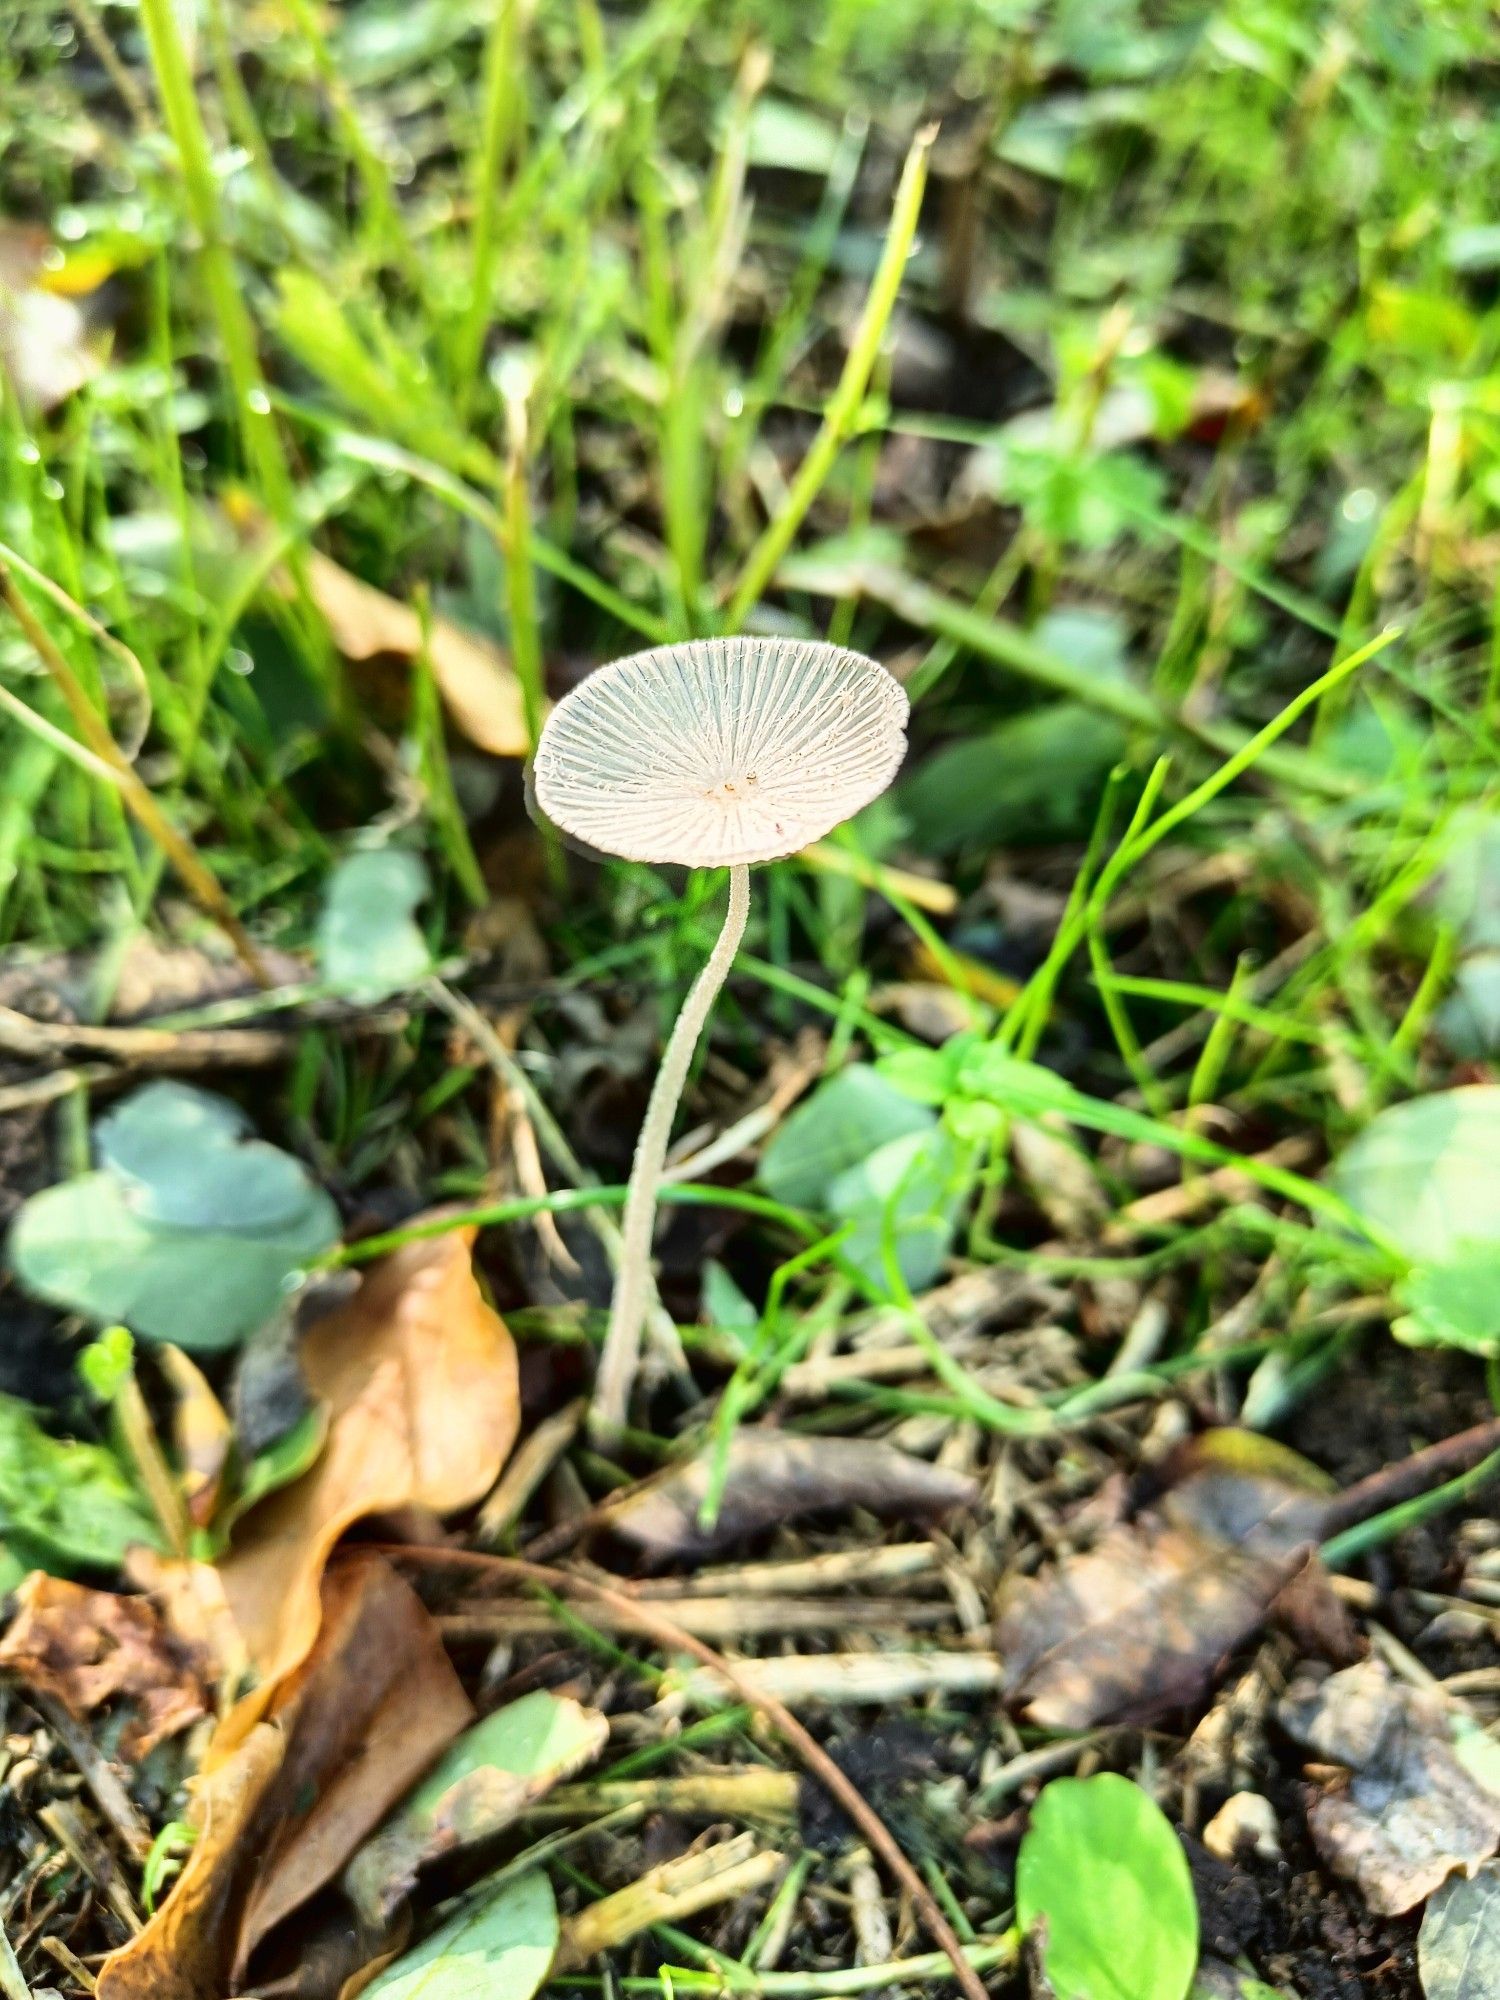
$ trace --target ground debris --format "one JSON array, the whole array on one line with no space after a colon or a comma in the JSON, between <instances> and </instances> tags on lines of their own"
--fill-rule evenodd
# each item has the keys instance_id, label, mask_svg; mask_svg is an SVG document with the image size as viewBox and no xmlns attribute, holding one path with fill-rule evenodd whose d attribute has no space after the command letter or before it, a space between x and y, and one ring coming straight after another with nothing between
<instances>
[{"instance_id":1,"label":"ground debris","mask_svg":"<svg viewBox=\"0 0 1500 2000\"><path fill-rule=\"evenodd\" d=\"M1345 1776L1328 1778L1308 1809L1309 1824L1320 1853L1336 1873L1354 1879L1373 1910L1396 1916L1416 1907L1456 1870L1471 1871L1500 1845L1500 1788L1492 1788L1456 1749L1452 1707L1439 1691L1407 1686L1374 1659L1320 1680L1307 1678L1294 1683L1280 1705L1279 1718L1291 1737L1321 1760L1345 1767Z\"/></svg>"},{"instance_id":2,"label":"ground debris","mask_svg":"<svg viewBox=\"0 0 1500 2000\"><path fill-rule=\"evenodd\" d=\"M34 1689L54 1695L78 1719L106 1703L121 1701L130 1715L120 1739L121 1754L132 1761L146 1757L156 1745L210 1713L212 1664L170 1632L156 1608L143 1597L114 1595L35 1571L17 1588L18 1612L0 1644L0 1666Z\"/></svg>"}]
</instances>

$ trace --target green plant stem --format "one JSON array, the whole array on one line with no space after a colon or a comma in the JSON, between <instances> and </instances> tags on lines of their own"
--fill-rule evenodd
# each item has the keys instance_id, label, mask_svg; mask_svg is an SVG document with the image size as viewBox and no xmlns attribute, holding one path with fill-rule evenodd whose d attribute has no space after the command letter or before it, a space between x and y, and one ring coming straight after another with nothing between
<instances>
[{"instance_id":1,"label":"green plant stem","mask_svg":"<svg viewBox=\"0 0 1500 2000\"><path fill-rule=\"evenodd\" d=\"M473 165L472 196L474 207L469 304L458 343L457 398L461 410L470 408L494 293L504 175L516 143L523 94L520 84L524 0L495 0L485 51L481 134Z\"/></svg>"},{"instance_id":2,"label":"green plant stem","mask_svg":"<svg viewBox=\"0 0 1500 2000\"><path fill-rule=\"evenodd\" d=\"M884 248L837 387L828 403L820 428L794 479L786 501L752 548L727 606L726 621L730 631L741 629L750 610L758 603L827 478L842 447L855 430L869 382L901 285L918 224L935 127L919 132L908 153L897 192Z\"/></svg>"}]
</instances>

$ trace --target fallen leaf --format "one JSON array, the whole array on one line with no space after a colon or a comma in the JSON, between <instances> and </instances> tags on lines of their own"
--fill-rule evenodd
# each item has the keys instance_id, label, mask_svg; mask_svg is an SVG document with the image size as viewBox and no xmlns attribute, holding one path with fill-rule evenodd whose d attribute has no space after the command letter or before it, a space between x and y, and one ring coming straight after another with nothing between
<instances>
[{"instance_id":1,"label":"fallen leaf","mask_svg":"<svg viewBox=\"0 0 1500 2000\"><path fill-rule=\"evenodd\" d=\"M430 621L428 652L437 686L456 725L479 748L497 757L526 757L531 749L520 685L508 656L496 645L435 614ZM410 662L420 657L423 649L421 621L416 610L356 577L321 552L305 552L308 587L340 652L355 662L391 656Z\"/></svg>"},{"instance_id":2,"label":"fallen leaf","mask_svg":"<svg viewBox=\"0 0 1500 2000\"><path fill-rule=\"evenodd\" d=\"M1500 1864L1488 1862L1470 1878L1457 1876L1444 1883L1431 1897L1424 1913L1418 1944L1419 1971L1426 2000L1492 2000L1500 1991Z\"/></svg>"},{"instance_id":3,"label":"fallen leaf","mask_svg":"<svg viewBox=\"0 0 1500 2000\"><path fill-rule=\"evenodd\" d=\"M1272 1602L1317 1548L1330 1499L1321 1475L1294 1454L1254 1434L1223 1428L1196 1440L1184 1457L1182 1474L1153 1511L1108 1532L1091 1552L1065 1560L1050 1577L1014 1587L1002 1608L996 1641L1005 1663L1007 1694L1024 1705L1027 1718L1045 1728L1082 1729L1104 1721L1142 1721L1197 1700L1226 1656L1261 1624Z\"/></svg>"},{"instance_id":4,"label":"fallen leaf","mask_svg":"<svg viewBox=\"0 0 1500 2000\"><path fill-rule=\"evenodd\" d=\"M430 1773L348 1865L342 1882L361 1919L372 1926L385 1926L414 1887L421 1870L439 1858L491 1838L548 1791L593 1760L608 1739L608 1723L602 1715L567 1698L537 1690L491 1714L455 1742Z\"/></svg>"},{"instance_id":5,"label":"fallen leaf","mask_svg":"<svg viewBox=\"0 0 1500 2000\"><path fill-rule=\"evenodd\" d=\"M472 1710L443 1649L434 1623L408 1585L379 1556L359 1551L330 1568L323 1584L323 1621L316 1645L296 1672L247 1696L218 1728L193 1787L193 1820L199 1834L182 1875L155 1917L135 1939L107 1960L98 1981L101 2000L216 2000L243 1990L250 1954L275 1926L334 1878L377 1824L472 1717Z\"/></svg>"},{"instance_id":6,"label":"fallen leaf","mask_svg":"<svg viewBox=\"0 0 1500 2000\"><path fill-rule=\"evenodd\" d=\"M0 1665L34 1688L56 1696L75 1717L82 1718L107 1702L123 1701L132 1715L119 1740L122 1755L133 1762L210 1712L208 1659L175 1639L154 1606L144 1598L106 1593L36 1572L27 1577L18 1590L19 1610L0 1644Z\"/></svg>"},{"instance_id":7,"label":"fallen leaf","mask_svg":"<svg viewBox=\"0 0 1500 2000\"><path fill-rule=\"evenodd\" d=\"M1456 1749L1452 1707L1440 1692L1399 1683L1381 1662L1372 1659L1317 1682L1295 1682L1279 1706L1278 1717L1290 1735L1322 1761L1346 1766L1349 1776L1321 1794L1309 1809L1309 1825L1321 1855L1335 1873L1355 1880L1370 1907L1383 1915L1400 1915L1420 1904L1456 1870L1471 1871L1500 1845L1500 1792L1483 1783Z\"/></svg>"},{"instance_id":8,"label":"fallen leaf","mask_svg":"<svg viewBox=\"0 0 1500 2000\"><path fill-rule=\"evenodd\" d=\"M226 1593L253 1660L267 1680L278 1680L306 1656L318 1629L320 1579L327 1557L347 1527L367 1514L415 1505L442 1514L479 1500L492 1486L514 1440L520 1419L517 1363L510 1335L481 1295L469 1257L474 1231L456 1231L412 1243L365 1271L357 1292L312 1324L303 1341L302 1362L308 1389L328 1410L327 1443L311 1470L248 1512L221 1567Z\"/></svg>"},{"instance_id":9,"label":"fallen leaf","mask_svg":"<svg viewBox=\"0 0 1500 2000\"><path fill-rule=\"evenodd\" d=\"M480 2000L529 2000L548 1976L558 1946L559 1927L553 1891L546 1875L538 1869L506 1881L487 1895L480 1894L418 1945L391 1964L364 1990L372 2000Z\"/></svg>"},{"instance_id":10,"label":"fallen leaf","mask_svg":"<svg viewBox=\"0 0 1500 2000\"><path fill-rule=\"evenodd\" d=\"M710 1487L715 1461L708 1451L633 1488L603 1514L604 1523L657 1560L707 1554L754 1532L809 1513L860 1506L894 1518L939 1516L975 1504L979 1486L970 1476L925 1462L880 1440L805 1437L766 1428L741 1428L729 1448L722 1498L713 1527L700 1526L699 1511Z\"/></svg>"},{"instance_id":11,"label":"fallen leaf","mask_svg":"<svg viewBox=\"0 0 1500 2000\"><path fill-rule=\"evenodd\" d=\"M326 885L317 938L320 967L328 984L353 1000L370 1005L416 982L432 969L432 954L413 914L429 892L429 875L418 854L388 846L354 851L337 866Z\"/></svg>"},{"instance_id":12,"label":"fallen leaf","mask_svg":"<svg viewBox=\"0 0 1500 2000\"><path fill-rule=\"evenodd\" d=\"M45 413L64 401L98 372L102 361L91 340L90 317L86 309L48 280L49 240L46 231L8 222L0 225L0 375L8 379L23 410Z\"/></svg>"}]
</instances>

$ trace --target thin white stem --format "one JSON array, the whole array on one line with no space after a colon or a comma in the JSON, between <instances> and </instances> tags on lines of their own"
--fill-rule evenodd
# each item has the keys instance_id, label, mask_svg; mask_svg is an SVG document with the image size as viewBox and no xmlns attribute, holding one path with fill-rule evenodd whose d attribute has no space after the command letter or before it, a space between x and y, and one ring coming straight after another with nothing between
<instances>
[{"instance_id":1,"label":"thin white stem","mask_svg":"<svg viewBox=\"0 0 1500 2000\"><path fill-rule=\"evenodd\" d=\"M658 1070L634 1154L622 1225L623 1247L617 1271L609 1327L600 1360L590 1418L591 1429L602 1439L616 1438L623 1427L638 1360L642 1327L652 1288L650 1261L657 1201L671 1130L696 1046L743 937L749 908L749 870L739 863L729 870L729 900L723 927L706 964L691 989L674 1026Z\"/></svg>"}]
</instances>

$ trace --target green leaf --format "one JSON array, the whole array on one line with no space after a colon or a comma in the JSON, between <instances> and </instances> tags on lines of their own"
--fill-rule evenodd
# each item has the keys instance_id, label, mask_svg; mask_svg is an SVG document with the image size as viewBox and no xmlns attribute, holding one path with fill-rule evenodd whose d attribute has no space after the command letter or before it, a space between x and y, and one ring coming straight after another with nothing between
<instances>
[{"instance_id":1,"label":"green leaf","mask_svg":"<svg viewBox=\"0 0 1500 2000\"><path fill-rule=\"evenodd\" d=\"M1411 1271L1396 1292L1404 1314L1392 1324L1395 1335L1411 1346L1452 1346L1486 1357L1500 1352L1500 1246L1481 1246L1446 1263L1420 1266Z\"/></svg>"},{"instance_id":2,"label":"green leaf","mask_svg":"<svg viewBox=\"0 0 1500 2000\"><path fill-rule=\"evenodd\" d=\"M839 140L837 129L821 117L786 99L763 96L754 104L747 136L747 153L750 164L826 177L838 158Z\"/></svg>"},{"instance_id":3,"label":"green leaf","mask_svg":"<svg viewBox=\"0 0 1500 2000\"><path fill-rule=\"evenodd\" d=\"M791 1206L827 1209L829 1188L839 1175L862 1164L888 1141L932 1129L933 1113L920 1107L868 1065L852 1064L824 1082L786 1119L762 1155L759 1179L773 1199Z\"/></svg>"},{"instance_id":4,"label":"green leaf","mask_svg":"<svg viewBox=\"0 0 1500 2000\"><path fill-rule=\"evenodd\" d=\"M531 2000L549 1973L558 1942L559 1929L554 1897L547 1877L537 1870L502 1884L499 1889L464 1908L378 1976L365 1991L369 2000Z\"/></svg>"},{"instance_id":5,"label":"green leaf","mask_svg":"<svg viewBox=\"0 0 1500 2000\"><path fill-rule=\"evenodd\" d=\"M958 1175L959 1151L950 1134L939 1126L892 1139L859 1163L839 1174L827 1189L824 1205L837 1218L855 1225L840 1249L845 1258L883 1290L886 1282L883 1244L888 1231L893 1241L897 1262L908 1287L918 1291L935 1281L948 1252L963 1194Z\"/></svg>"},{"instance_id":6,"label":"green leaf","mask_svg":"<svg viewBox=\"0 0 1500 2000\"><path fill-rule=\"evenodd\" d=\"M18 1399L0 1395L0 1533L18 1560L62 1574L77 1568L116 1569L131 1545L166 1546L156 1517L111 1453L99 1444L55 1438L43 1429L31 1407Z\"/></svg>"},{"instance_id":7,"label":"green leaf","mask_svg":"<svg viewBox=\"0 0 1500 2000\"><path fill-rule=\"evenodd\" d=\"M338 1240L338 1211L297 1160L261 1140L246 1137L244 1114L225 1100L177 1083L154 1083L132 1094L96 1130L103 1168L41 1192L22 1205L8 1240L11 1265L28 1290L102 1325L119 1321L146 1338L172 1342L190 1351L214 1351L233 1344L268 1319L283 1298L289 1278Z\"/></svg>"},{"instance_id":8,"label":"green leaf","mask_svg":"<svg viewBox=\"0 0 1500 2000\"><path fill-rule=\"evenodd\" d=\"M1464 1061L1481 1061L1500 1051L1500 949L1486 949L1472 954L1458 964L1449 995L1435 1015L1434 1027L1450 1054Z\"/></svg>"},{"instance_id":9,"label":"green leaf","mask_svg":"<svg viewBox=\"0 0 1500 2000\"><path fill-rule=\"evenodd\" d=\"M1411 1259L1434 1265L1454 1262L1469 1246L1500 1243L1500 1087L1487 1085L1461 1088L1410 1100L1383 1110L1340 1156L1331 1175L1336 1188L1360 1215L1379 1224Z\"/></svg>"},{"instance_id":10,"label":"green leaf","mask_svg":"<svg viewBox=\"0 0 1500 2000\"><path fill-rule=\"evenodd\" d=\"M127 1328L116 1325L108 1327L81 1351L75 1364L78 1377L95 1399L104 1404L111 1404L134 1372L135 1344Z\"/></svg>"},{"instance_id":11,"label":"green leaf","mask_svg":"<svg viewBox=\"0 0 1500 2000\"><path fill-rule=\"evenodd\" d=\"M350 854L335 870L328 883L317 935L319 964L327 982L354 999L376 1002L420 980L432 967L431 951L412 915L429 890L427 870L417 855L390 847Z\"/></svg>"},{"instance_id":12,"label":"green leaf","mask_svg":"<svg viewBox=\"0 0 1500 2000\"><path fill-rule=\"evenodd\" d=\"M1043 1965L1060 2000L1187 2000L1198 1956L1198 1919L1188 1865L1176 1833L1149 1795L1120 1775L1105 1774L1089 1779L1057 1778L1043 1789L1020 1849L1016 1877L1017 1918L1024 1932L1045 1918L1048 1932Z\"/></svg>"},{"instance_id":13,"label":"green leaf","mask_svg":"<svg viewBox=\"0 0 1500 2000\"><path fill-rule=\"evenodd\" d=\"M16 1274L31 1292L101 1325L120 1320L145 1338L172 1342L191 1352L214 1351L233 1345L266 1320L281 1301L288 1278L330 1247L338 1235L337 1213L324 1193L314 1190L294 1228L256 1235L216 1229L177 1229L151 1223L129 1206L117 1177L103 1172L84 1175L38 1194L23 1206L12 1227L8 1254Z\"/></svg>"},{"instance_id":14,"label":"green leaf","mask_svg":"<svg viewBox=\"0 0 1500 2000\"><path fill-rule=\"evenodd\" d=\"M926 761L899 794L899 804L909 820L913 844L928 854L945 855L966 846L1020 841L1043 842L1076 833L1089 822L1102 781L1124 751L1127 735L1119 720L1078 703L1058 702L1030 711L981 736L947 744Z\"/></svg>"},{"instance_id":15,"label":"green leaf","mask_svg":"<svg viewBox=\"0 0 1500 2000\"><path fill-rule=\"evenodd\" d=\"M309 1408L283 1435L246 1465L236 1493L218 1512L210 1528L194 1536L194 1553L200 1560L217 1561L229 1547L234 1526L257 1503L302 1476L317 1461L326 1440L329 1425L328 1406L318 1403Z\"/></svg>"},{"instance_id":16,"label":"green leaf","mask_svg":"<svg viewBox=\"0 0 1500 2000\"><path fill-rule=\"evenodd\" d=\"M305 1211L313 1187L299 1160L253 1135L246 1113L223 1097L172 1081L158 1081L135 1090L93 1128L99 1165L118 1177L132 1209L148 1221L188 1228L228 1228L240 1232L263 1232L296 1221Z\"/></svg>"},{"instance_id":17,"label":"green leaf","mask_svg":"<svg viewBox=\"0 0 1500 2000\"><path fill-rule=\"evenodd\" d=\"M1500 1991L1500 1863L1489 1861L1470 1878L1455 1875L1433 1894L1426 1906L1418 1941L1419 1972L1426 2000L1493 2000Z\"/></svg>"},{"instance_id":18,"label":"green leaf","mask_svg":"<svg viewBox=\"0 0 1500 2000\"><path fill-rule=\"evenodd\" d=\"M343 1887L362 1917L373 1926L384 1925L412 1889L423 1866L441 1857L490 1839L551 1788L595 1759L608 1738L605 1717L567 1698L538 1690L492 1713L458 1739L348 1865Z\"/></svg>"}]
</instances>

